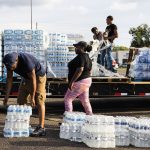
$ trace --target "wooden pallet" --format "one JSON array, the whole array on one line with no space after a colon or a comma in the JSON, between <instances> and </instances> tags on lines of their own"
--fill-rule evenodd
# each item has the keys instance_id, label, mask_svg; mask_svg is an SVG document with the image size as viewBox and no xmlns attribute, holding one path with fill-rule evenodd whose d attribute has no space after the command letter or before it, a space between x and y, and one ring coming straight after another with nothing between
<instances>
[{"instance_id":1,"label":"wooden pallet","mask_svg":"<svg viewBox=\"0 0 150 150\"><path fill-rule=\"evenodd\" d=\"M92 80L92 82L96 82L107 83L127 83L131 82L130 78L122 77L93 77Z\"/></svg>"},{"instance_id":2,"label":"wooden pallet","mask_svg":"<svg viewBox=\"0 0 150 150\"><path fill-rule=\"evenodd\" d=\"M66 78L51 78L47 77L47 82L67 82L69 80Z\"/></svg>"}]
</instances>

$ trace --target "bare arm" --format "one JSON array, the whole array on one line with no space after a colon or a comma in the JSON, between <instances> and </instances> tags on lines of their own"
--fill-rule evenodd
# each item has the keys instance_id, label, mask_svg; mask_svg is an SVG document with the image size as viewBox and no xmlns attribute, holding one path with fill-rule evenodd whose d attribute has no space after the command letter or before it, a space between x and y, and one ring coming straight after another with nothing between
<instances>
[{"instance_id":1,"label":"bare arm","mask_svg":"<svg viewBox=\"0 0 150 150\"><path fill-rule=\"evenodd\" d=\"M97 39L95 35L93 35L93 39L96 40Z\"/></svg>"},{"instance_id":2,"label":"bare arm","mask_svg":"<svg viewBox=\"0 0 150 150\"><path fill-rule=\"evenodd\" d=\"M6 105L8 101L9 96L11 91L13 79L13 71L7 70L7 77L6 90L6 94L4 100L4 105Z\"/></svg>"},{"instance_id":3,"label":"bare arm","mask_svg":"<svg viewBox=\"0 0 150 150\"><path fill-rule=\"evenodd\" d=\"M72 87L73 82L76 82L77 80L81 75L83 71L84 67L79 67L81 68L77 68L76 71L69 84L69 89L73 88Z\"/></svg>"},{"instance_id":4,"label":"bare arm","mask_svg":"<svg viewBox=\"0 0 150 150\"><path fill-rule=\"evenodd\" d=\"M36 78L35 69L33 69L32 72L28 73L28 76L31 82L31 88L32 90L30 92L31 98L31 102L32 100L33 105L35 105L35 100L36 86Z\"/></svg>"}]
</instances>

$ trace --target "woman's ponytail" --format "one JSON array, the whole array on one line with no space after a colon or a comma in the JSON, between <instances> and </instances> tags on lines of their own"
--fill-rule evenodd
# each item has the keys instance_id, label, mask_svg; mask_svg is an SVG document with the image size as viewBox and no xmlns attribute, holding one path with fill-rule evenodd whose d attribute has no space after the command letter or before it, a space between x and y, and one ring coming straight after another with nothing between
<instances>
[{"instance_id":1,"label":"woman's ponytail","mask_svg":"<svg viewBox=\"0 0 150 150\"><path fill-rule=\"evenodd\" d=\"M92 50L92 46L91 45L87 45L85 49L85 52L91 52Z\"/></svg>"}]
</instances>

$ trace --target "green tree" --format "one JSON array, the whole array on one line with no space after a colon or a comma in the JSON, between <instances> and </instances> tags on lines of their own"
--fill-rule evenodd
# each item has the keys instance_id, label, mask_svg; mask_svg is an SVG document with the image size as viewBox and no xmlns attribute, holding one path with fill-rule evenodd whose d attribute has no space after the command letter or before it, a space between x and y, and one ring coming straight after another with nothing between
<instances>
[{"instance_id":1,"label":"green tree","mask_svg":"<svg viewBox=\"0 0 150 150\"><path fill-rule=\"evenodd\" d=\"M139 48L144 47L150 47L150 28L147 24L143 24L141 25L136 28L131 28L129 32L129 34L131 34L133 38L131 42L131 47L135 47Z\"/></svg>"},{"instance_id":2,"label":"green tree","mask_svg":"<svg viewBox=\"0 0 150 150\"><path fill-rule=\"evenodd\" d=\"M130 49L124 46L115 46L113 49L114 52L119 51L128 51Z\"/></svg>"}]
</instances>

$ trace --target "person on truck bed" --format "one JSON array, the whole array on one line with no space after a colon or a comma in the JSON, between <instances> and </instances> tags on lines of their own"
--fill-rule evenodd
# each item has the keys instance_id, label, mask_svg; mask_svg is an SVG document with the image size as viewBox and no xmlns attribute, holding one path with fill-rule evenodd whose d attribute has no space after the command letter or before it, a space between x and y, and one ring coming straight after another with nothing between
<instances>
[{"instance_id":1,"label":"person on truck bed","mask_svg":"<svg viewBox=\"0 0 150 150\"><path fill-rule=\"evenodd\" d=\"M17 102L20 105L28 104L28 101L30 97L30 102L32 106L33 107L38 106L39 116L39 125L36 127L31 136L45 136L46 132L44 127L45 115L45 106L46 92L45 88L46 82L46 72L45 70L36 58L29 54L25 53L20 53L12 52L14 53L10 53L4 56L3 62L7 69L7 88L6 95L4 99L4 105L7 105L8 100L12 86L13 80L13 72L14 72L21 76L22 78L21 84L20 84L18 97Z\"/></svg>"},{"instance_id":2,"label":"person on truck bed","mask_svg":"<svg viewBox=\"0 0 150 150\"><path fill-rule=\"evenodd\" d=\"M107 69L114 72L113 66L112 64L114 60L113 56L112 55L112 45L115 39L118 38L118 34L117 27L114 23L113 25L113 18L112 16L108 16L106 20L106 22L108 26L107 26L105 31L103 35L104 35L104 40L108 40L110 43L110 45L107 50L102 53L102 57L101 61L102 60L101 64L104 66L104 59L107 52Z\"/></svg>"},{"instance_id":3,"label":"person on truck bed","mask_svg":"<svg viewBox=\"0 0 150 150\"><path fill-rule=\"evenodd\" d=\"M103 33L100 31L99 31L97 27L93 27L91 30L91 31L93 34L93 39L95 40L102 41L103 39Z\"/></svg>"},{"instance_id":4,"label":"person on truck bed","mask_svg":"<svg viewBox=\"0 0 150 150\"><path fill-rule=\"evenodd\" d=\"M80 100L84 108L87 115L92 115L92 108L89 99L89 89L91 85L91 79L90 74L91 76L92 63L91 59L89 57L88 53L85 52L89 52L92 50L92 46L88 45L86 42L82 41L78 42L80 43L74 44L75 50L75 51L77 55L73 60L69 62L68 67L69 71L68 76L69 83L69 87L65 95L64 99L65 107L65 111L72 112L73 110L72 102L78 97Z\"/></svg>"}]
</instances>

